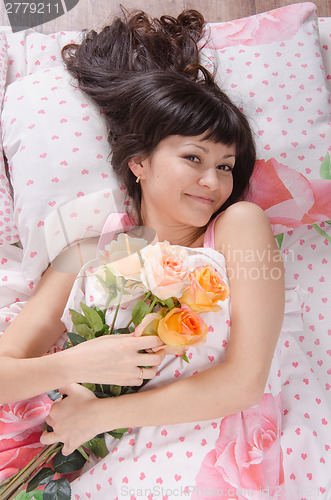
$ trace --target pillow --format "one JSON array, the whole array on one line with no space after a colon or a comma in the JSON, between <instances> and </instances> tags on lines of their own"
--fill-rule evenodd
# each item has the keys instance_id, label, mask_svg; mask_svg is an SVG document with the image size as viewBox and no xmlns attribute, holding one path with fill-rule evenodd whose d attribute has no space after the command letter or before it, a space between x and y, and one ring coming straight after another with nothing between
<instances>
[{"instance_id":1,"label":"pillow","mask_svg":"<svg viewBox=\"0 0 331 500\"><path fill-rule=\"evenodd\" d=\"M256 137L259 165L249 198L262 205L271 219L276 233L306 221L306 213L310 221L330 218L327 189L323 189L323 201L315 206L315 192L312 187L306 201L307 188L319 177L319 169L324 158L323 168L324 184L329 180L327 112L330 104L319 45L315 7L310 3L293 5L240 20L210 25L210 40L203 51L208 64L216 63L219 83L238 105L243 108L250 118ZM34 39L33 33L19 43L26 55L27 65L32 74L9 85L3 112L5 149L10 165L15 198L15 215L23 248L23 271L27 279L36 279L49 263L48 249L54 244L52 256L60 249L50 235L46 245L45 228L51 219L52 212L75 199L87 203L89 198L82 198L100 190L100 201L105 189L110 189L112 201L110 205L123 212L123 198L119 201L113 197L122 195L106 159L109 151L104 124L98 111L84 94L70 86L70 80L53 45L52 61L40 58L51 39L52 43L60 34L43 36L45 41ZM85 236L88 227L100 232L102 216L95 229L91 209L90 217L82 231ZM293 177L287 178L290 168L299 178L306 191L299 190ZM278 188L267 192L266 186L270 186L278 175ZM43 71L34 71L45 63L58 65ZM13 59L12 78L16 78ZM80 229L75 232L74 240L79 237ZM263 200L261 186L265 186ZM17 114L17 101L21 105Z\"/></svg>"},{"instance_id":2,"label":"pillow","mask_svg":"<svg viewBox=\"0 0 331 500\"><path fill-rule=\"evenodd\" d=\"M331 89L331 17L326 18L319 18L318 23L320 39L320 45L322 50L322 54L325 70L327 83L330 91Z\"/></svg>"},{"instance_id":3,"label":"pillow","mask_svg":"<svg viewBox=\"0 0 331 500\"><path fill-rule=\"evenodd\" d=\"M330 116L330 98L319 44L318 23L315 5L305 1L268 12L238 20L210 25L209 39L203 51L208 66L216 66L218 83L239 107L243 108L251 123L256 137L258 162L248 199L262 206L269 216L276 234L290 227L331 218L331 173L329 152L331 148L330 127L328 123ZM323 190L323 204L318 198L319 189Z\"/></svg>"},{"instance_id":4,"label":"pillow","mask_svg":"<svg viewBox=\"0 0 331 500\"><path fill-rule=\"evenodd\" d=\"M2 142L0 137L0 244L10 244L18 241L18 234L13 222L13 210L11 193L6 173L3 155ZM6 39L3 33L0 33L0 111L1 109L3 100L6 77L7 65L7 44Z\"/></svg>"},{"instance_id":5,"label":"pillow","mask_svg":"<svg viewBox=\"0 0 331 500\"><path fill-rule=\"evenodd\" d=\"M79 227L84 238L88 232L94 236L101 233L104 222L111 211L124 211L124 191L118 184L108 159L110 148L107 139L107 130L99 109L78 89L74 86L72 78L62 65L31 74L9 85L6 91L6 99L3 111L3 143L8 162L14 193L14 219L17 225L23 250L22 272L27 280L36 280L48 266L50 259L47 249L52 247L52 242L45 242L45 222L49 215L75 199L75 213L82 207L85 217L80 219ZM100 201L97 195L91 202L86 196L100 191ZM65 212L70 220L74 212ZM54 241L59 252L63 248ZM73 239L78 239L76 231Z\"/></svg>"},{"instance_id":6,"label":"pillow","mask_svg":"<svg viewBox=\"0 0 331 500\"><path fill-rule=\"evenodd\" d=\"M14 33L11 32L11 28L4 27L4 31L6 35L8 47L8 56L7 85L23 77L40 70L63 65L61 54L61 48L65 45L72 42L79 43L82 37L82 32L72 31L64 31L48 35L40 33L32 29L29 29Z\"/></svg>"}]
</instances>

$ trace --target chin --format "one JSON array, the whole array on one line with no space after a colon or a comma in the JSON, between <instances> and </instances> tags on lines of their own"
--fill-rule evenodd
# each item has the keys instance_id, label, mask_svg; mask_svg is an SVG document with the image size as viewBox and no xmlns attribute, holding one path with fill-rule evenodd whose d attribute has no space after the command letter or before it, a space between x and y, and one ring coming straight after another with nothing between
<instances>
[{"instance_id":1,"label":"chin","mask_svg":"<svg viewBox=\"0 0 331 500\"><path fill-rule=\"evenodd\" d=\"M197 217L193 220L190 220L189 225L191 225L193 227L199 228L203 228L208 225L209 222L212 216L208 217L203 217L199 216L201 217Z\"/></svg>"}]
</instances>

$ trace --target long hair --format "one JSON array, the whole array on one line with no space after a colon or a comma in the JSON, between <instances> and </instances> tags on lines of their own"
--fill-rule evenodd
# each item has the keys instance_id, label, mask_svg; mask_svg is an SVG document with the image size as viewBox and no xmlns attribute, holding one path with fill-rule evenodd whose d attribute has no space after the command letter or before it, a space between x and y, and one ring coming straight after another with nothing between
<instances>
[{"instance_id":1,"label":"long hair","mask_svg":"<svg viewBox=\"0 0 331 500\"><path fill-rule=\"evenodd\" d=\"M62 49L63 57L69 71L76 77L79 87L102 109L108 129L108 138L112 151L112 166L126 187L129 196L133 201L141 225L141 190L128 166L128 161L135 156L148 157L162 140L171 135L195 136L204 134L204 138L236 147L236 163L233 172L233 192L220 211L242 198L249 184L255 161L255 146L248 121L244 115L217 86L212 75L199 62L199 42L203 36L204 19L197 11L185 11L176 19L165 15L159 20L150 20L144 12L137 12L123 19L117 19L98 34L93 31L87 34L81 45L68 45Z\"/></svg>"}]
</instances>

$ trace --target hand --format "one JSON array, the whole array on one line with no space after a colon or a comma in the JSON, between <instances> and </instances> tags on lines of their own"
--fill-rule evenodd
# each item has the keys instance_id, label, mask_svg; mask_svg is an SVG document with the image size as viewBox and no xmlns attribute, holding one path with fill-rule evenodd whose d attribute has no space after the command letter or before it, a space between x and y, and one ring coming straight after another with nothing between
<instances>
[{"instance_id":1,"label":"hand","mask_svg":"<svg viewBox=\"0 0 331 500\"><path fill-rule=\"evenodd\" d=\"M156 336L135 337L130 334L122 334L117 336L113 335L100 337L80 344L65 351L66 355L70 356L69 367L71 373L70 382L90 383L107 384L125 386L140 386L144 379L152 379L156 375L159 365L166 354L162 351L155 352L152 350L163 345L162 341ZM148 350L148 353L140 353L139 350ZM143 374L140 367L148 367L143 369Z\"/></svg>"},{"instance_id":2,"label":"hand","mask_svg":"<svg viewBox=\"0 0 331 500\"><path fill-rule=\"evenodd\" d=\"M45 421L53 428L53 432L44 432L40 440L42 444L47 445L59 442L65 443L62 450L62 455L68 455L84 443L93 438L99 433L104 430L98 428L98 403L100 400L89 390L78 384L71 384L59 390L61 394L66 394L67 398L56 400L53 404L49 414Z\"/></svg>"}]
</instances>

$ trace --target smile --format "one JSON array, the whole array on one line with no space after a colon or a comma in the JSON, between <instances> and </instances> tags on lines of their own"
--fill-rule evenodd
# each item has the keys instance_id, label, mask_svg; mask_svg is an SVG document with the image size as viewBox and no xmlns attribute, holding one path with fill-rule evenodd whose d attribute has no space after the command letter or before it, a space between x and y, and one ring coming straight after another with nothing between
<instances>
[{"instance_id":1,"label":"smile","mask_svg":"<svg viewBox=\"0 0 331 500\"><path fill-rule=\"evenodd\" d=\"M214 200L210 198L206 197L202 197L194 195L187 194L188 197L194 200L204 204L211 205L214 203Z\"/></svg>"}]
</instances>

